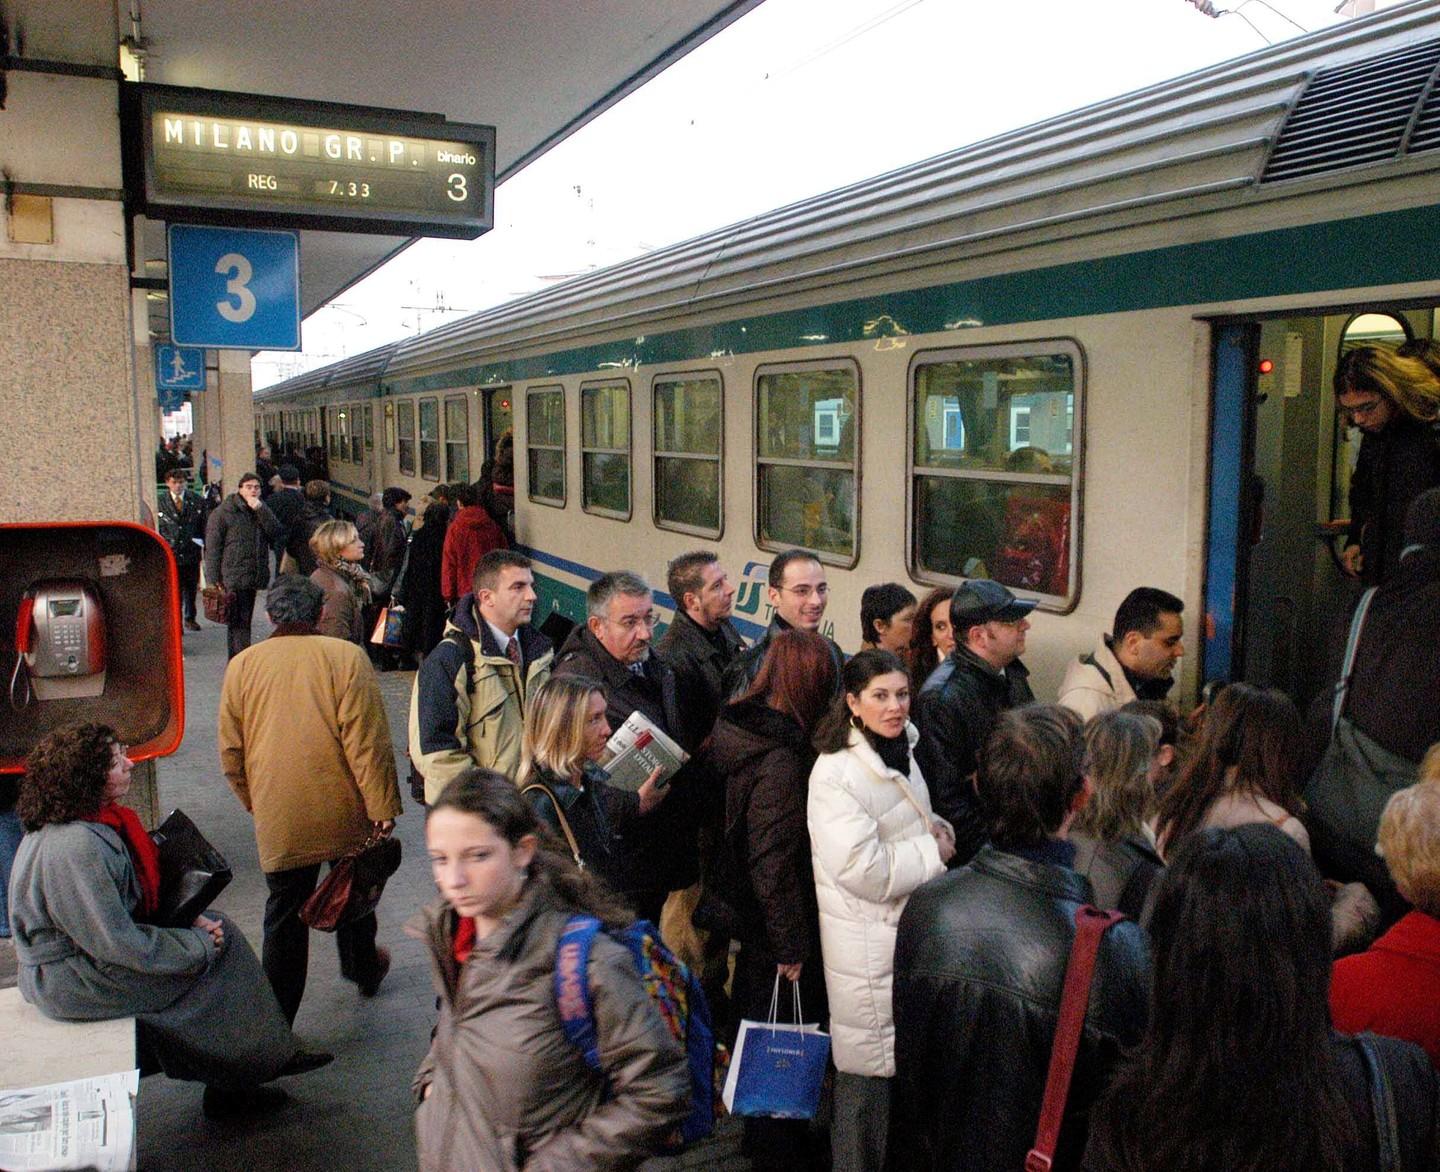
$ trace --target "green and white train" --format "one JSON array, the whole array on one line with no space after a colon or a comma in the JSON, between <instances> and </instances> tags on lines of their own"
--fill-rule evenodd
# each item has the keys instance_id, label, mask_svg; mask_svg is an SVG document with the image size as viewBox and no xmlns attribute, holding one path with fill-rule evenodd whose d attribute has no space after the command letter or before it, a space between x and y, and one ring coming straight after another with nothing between
<instances>
[{"instance_id":1,"label":"green and white train","mask_svg":"<svg viewBox=\"0 0 1440 1172\"><path fill-rule=\"evenodd\" d=\"M292 440L326 446L335 491L356 504L390 483L422 496L433 483L471 480L514 416L517 533L537 561L544 608L580 618L586 584L605 569L632 567L662 587L666 560L694 546L714 546L741 583L736 617L751 636L769 619L763 577L774 550L805 545L827 562L832 590L827 622L843 647L857 647L859 594L871 582L908 581L916 592L986 573L1039 600L1027 658L1038 695L1053 694L1066 659L1091 647L1133 585L1158 585L1186 598L1190 636L1182 692L1218 676L1274 682L1304 699L1318 684L1321 633L1342 615L1352 594L1330 551L1357 442L1336 418L1329 380L1344 346L1435 334L1440 277L1440 2L1422 0L1373 15L795 204L269 388L256 395L257 432L276 446Z\"/></svg>"}]
</instances>

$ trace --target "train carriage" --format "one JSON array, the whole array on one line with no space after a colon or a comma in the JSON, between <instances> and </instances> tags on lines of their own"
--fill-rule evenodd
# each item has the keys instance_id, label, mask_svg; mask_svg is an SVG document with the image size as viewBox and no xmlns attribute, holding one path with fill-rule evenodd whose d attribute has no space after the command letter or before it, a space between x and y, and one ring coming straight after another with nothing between
<instances>
[{"instance_id":1,"label":"train carriage","mask_svg":"<svg viewBox=\"0 0 1440 1172\"><path fill-rule=\"evenodd\" d=\"M1131 586L1158 585L1186 598L1191 637L1184 684L1241 674L1309 696L1325 671L1319 634L1339 620L1354 592L1330 553L1357 439L1337 423L1329 379L1344 346L1434 336L1440 293L1440 5L1428 0L1395 8L965 148L744 222L448 325L257 395L257 414L325 409L336 488L355 497L395 482L421 496L434 482L470 479L514 420L518 535L537 560L545 607L579 619L587 581L623 564L662 584L666 560L697 545L713 545L742 581L736 617L751 636L768 620L763 574L776 549L812 547L830 567L829 629L846 648L859 645L859 592L873 581L904 580L921 589L987 574L1040 601L1028 656L1038 693L1053 693L1066 660L1092 645ZM334 461L335 429L358 412L373 419L374 439L354 476Z\"/></svg>"}]
</instances>

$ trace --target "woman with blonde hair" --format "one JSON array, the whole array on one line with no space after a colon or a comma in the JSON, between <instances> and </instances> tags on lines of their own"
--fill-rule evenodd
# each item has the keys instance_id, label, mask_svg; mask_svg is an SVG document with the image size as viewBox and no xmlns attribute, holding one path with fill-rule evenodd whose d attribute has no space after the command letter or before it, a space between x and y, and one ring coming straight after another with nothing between
<instances>
[{"instance_id":1,"label":"woman with blonde hair","mask_svg":"<svg viewBox=\"0 0 1440 1172\"><path fill-rule=\"evenodd\" d=\"M1440 1070L1440 745L1433 746L1425 758L1419 783L1398 792L1389 799L1378 827L1379 848L1399 892L1414 907L1365 952L1338 960L1333 972L1330 996L1334 1027L1346 1033L1369 1031L1414 1042L1425 1049L1433 1066Z\"/></svg>"},{"instance_id":2,"label":"woman with blonde hair","mask_svg":"<svg viewBox=\"0 0 1440 1172\"><path fill-rule=\"evenodd\" d=\"M635 792L608 785L608 774L599 764L612 731L606 718L606 698L600 683L582 676L551 677L530 699L526 711L518 785L540 821L562 839L576 864L595 873L623 894L626 888L624 831L663 801L670 791L658 785L658 770Z\"/></svg>"},{"instance_id":3,"label":"woman with blonde hair","mask_svg":"<svg viewBox=\"0 0 1440 1172\"><path fill-rule=\"evenodd\" d=\"M1334 377L1335 396L1340 411L1364 433L1349 489L1350 529L1344 553L1345 568L1371 586L1394 574L1404 545L1403 530L1406 513L1415 496L1440 484L1440 432L1436 432L1440 408L1440 378L1424 358L1375 347L1359 347L1342 356Z\"/></svg>"},{"instance_id":4,"label":"woman with blonde hair","mask_svg":"<svg viewBox=\"0 0 1440 1172\"><path fill-rule=\"evenodd\" d=\"M1117 910L1133 919L1139 919L1154 880L1165 867L1146 824L1156 808L1154 769L1162 731L1161 722L1149 716L1112 710L1092 718L1084 727L1083 773L1092 786L1092 796L1079 814L1070 836L1077 849L1074 869L1091 880L1095 905L1106 910Z\"/></svg>"},{"instance_id":5,"label":"woman with blonde hair","mask_svg":"<svg viewBox=\"0 0 1440 1172\"><path fill-rule=\"evenodd\" d=\"M355 525L347 521L331 520L320 525L310 537L309 544L319 563L309 578L324 591L324 604L317 628L319 634L347 640L363 647L365 643L363 614L371 599L368 575L360 564L366 550Z\"/></svg>"}]
</instances>

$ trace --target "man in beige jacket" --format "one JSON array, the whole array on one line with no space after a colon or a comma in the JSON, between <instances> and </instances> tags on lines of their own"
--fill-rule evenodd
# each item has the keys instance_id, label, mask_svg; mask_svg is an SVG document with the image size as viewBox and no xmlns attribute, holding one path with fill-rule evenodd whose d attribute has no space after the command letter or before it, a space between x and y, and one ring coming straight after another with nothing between
<instances>
[{"instance_id":1,"label":"man in beige jacket","mask_svg":"<svg viewBox=\"0 0 1440 1172\"><path fill-rule=\"evenodd\" d=\"M309 580L288 574L277 579L267 595L267 612L276 629L270 637L236 655L227 668L221 692L218 733L222 768L231 787L254 818L261 865L269 890L264 917L262 964L286 1017L293 1023L304 992L308 962L308 930L299 917L300 908L316 887L322 861L332 864L374 834L389 835L402 808L389 729L377 678L363 650L353 643L316 634L324 593ZM389 951L375 947L377 923L373 914L336 931L342 975L357 984L362 996L373 996L390 967Z\"/></svg>"}]
</instances>

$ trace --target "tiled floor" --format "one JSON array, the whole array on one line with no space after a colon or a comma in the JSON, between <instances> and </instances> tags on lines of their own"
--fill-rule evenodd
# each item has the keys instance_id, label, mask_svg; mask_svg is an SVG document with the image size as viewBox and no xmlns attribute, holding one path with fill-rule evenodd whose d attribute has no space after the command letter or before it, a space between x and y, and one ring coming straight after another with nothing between
<instances>
[{"instance_id":1,"label":"tiled floor","mask_svg":"<svg viewBox=\"0 0 1440 1172\"><path fill-rule=\"evenodd\" d=\"M435 1010L427 962L418 943L402 933L403 921L434 896L423 849L423 820L419 808L409 804L396 829L404 848L404 862L388 886L380 910L380 942L393 952L392 970L375 999L365 1000L339 974L334 945L322 935L312 932L309 983L295 1028L307 1045L336 1054L330 1067L286 1083L294 1101L274 1116L254 1124L218 1124L205 1121L200 1111L200 1086L155 1076L142 1081L139 1105L141 1168L249 1172L308 1169L404 1170L416 1167L409 1082L427 1044ZM236 920L258 952L265 892L250 821L219 773L215 728L220 683L225 665L225 637L221 629L206 623L203 632L185 634L187 727L181 751L158 766L162 809L184 808L230 861L236 878L216 903ZM650 1161L645 1172L685 1168L745 1169L749 1164L738 1155L738 1121L725 1121L714 1139L676 1159ZM402 751L412 674L386 673L380 676L398 756Z\"/></svg>"}]
</instances>

